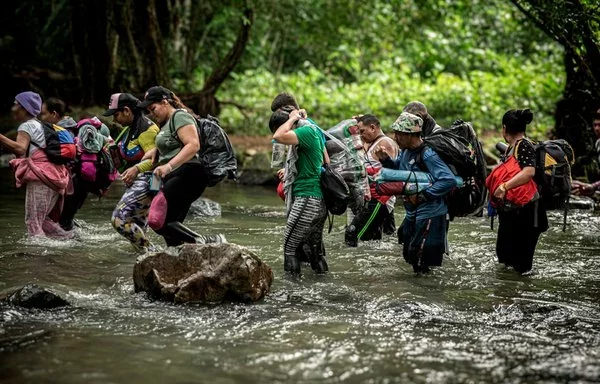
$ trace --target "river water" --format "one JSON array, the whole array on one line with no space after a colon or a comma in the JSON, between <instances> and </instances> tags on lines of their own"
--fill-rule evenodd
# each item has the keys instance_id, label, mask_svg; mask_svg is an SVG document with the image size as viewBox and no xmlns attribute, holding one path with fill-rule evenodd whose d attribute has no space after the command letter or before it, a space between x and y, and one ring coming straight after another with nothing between
<instances>
[{"instance_id":1,"label":"river water","mask_svg":"<svg viewBox=\"0 0 600 384\"><path fill-rule=\"evenodd\" d=\"M128 243L114 232L108 220L123 188L117 184L103 200L90 199L77 216L82 223L80 240L31 242L24 237L23 191L15 191L5 176L0 183L0 292L9 292L30 282L49 287L72 303L71 307L47 311L0 307L0 382L5 383L222 383L306 382L431 383L600 382L600 217L592 212L571 211L567 232L561 232L559 214L551 215L552 228L541 239L534 262L538 274L525 278L496 264L494 256L495 233L489 229L489 220L474 218L455 220L449 231L451 254L431 276L415 277L400 255L400 249L393 236L352 249L343 246L343 219L337 217L332 232L325 236L331 273L316 277L307 265L301 280L284 276L282 262L283 205L272 189L226 184L209 189L204 196L223 204L221 218L189 217L188 226L201 233L222 233L231 241L251 248L274 269L275 278L271 293L260 303L180 306L149 300L143 293L133 293L132 269L136 256ZM395 218L399 224L403 214L400 210Z\"/></svg>"}]
</instances>

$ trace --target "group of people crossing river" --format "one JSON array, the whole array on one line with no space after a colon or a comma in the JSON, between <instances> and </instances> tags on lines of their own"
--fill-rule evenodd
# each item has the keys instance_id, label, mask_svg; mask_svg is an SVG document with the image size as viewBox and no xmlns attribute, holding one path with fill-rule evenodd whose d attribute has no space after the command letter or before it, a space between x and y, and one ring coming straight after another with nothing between
<instances>
[{"instance_id":1,"label":"group of people crossing river","mask_svg":"<svg viewBox=\"0 0 600 384\"><path fill-rule=\"evenodd\" d=\"M115 230L141 252L151 251L157 248L148 237L148 226L163 238L168 247L187 243L217 243L226 241L223 235L199 235L183 224L192 203L201 196L208 185L205 163L198 156L202 140L198 117L170 90L160 85L147 89L143 101L128 93L114 93L104 114L123 127L114 140L99 118L88 116L78 122L67 116L64 102L53 98L43 101L39 94L30 91L17 94L11 112L19 126L14 140L0 134L0 145L18 157L9 163L14 170L17 186L26 185L25 219L28 235L67 239L74 237L73 218L89 193L103 194L117 172L127 189L114 209L110 220ZM357 246L359 241L376 240L395 232L394 207L396 200L403 200L406 215L397 230L403 256L417 274L428 274L432 267L440 266L448 248L447 233L450 225L446 197L461 182L436 151L425 144L423 138L441 129L421 101L407 103L387 133L376 116L369 114L354 116L362 144L359 152L368 181L363 203L354 213L345 230L344 241L350 247ZM328 213L321 182L323 172L330 160L323 131L290 93L281 93L273 99L269 124L274 142L288 146L285 167L278 171L285 201L287 222L283 235L283 267L288 274L301 275L302 263L308 263L317 274L329 271L323 239L323 232ZM533 197L510 209L498 209L499 225L496 251L499 262L522 274L530 274L533 266L533 256L540 234L549 228L544 205ZM512 172L506 172L491 184L490 199L498 207L532 184L535 172L535 156L533 144L526 138L526 127L533 119L532 111L527 110L508 110L502 120L502 135L508 146L503 161L517 164ZM396 169L412 174L427 173L428 187L413 193L401 193L395 196L381 194L373 177L383 169ZM86 162L92 162L94 179L83 171L91 165ZM88 161L82 154L96 154ZM115 170L105 168L108 161Z\"/></svg>"}]
</instances>

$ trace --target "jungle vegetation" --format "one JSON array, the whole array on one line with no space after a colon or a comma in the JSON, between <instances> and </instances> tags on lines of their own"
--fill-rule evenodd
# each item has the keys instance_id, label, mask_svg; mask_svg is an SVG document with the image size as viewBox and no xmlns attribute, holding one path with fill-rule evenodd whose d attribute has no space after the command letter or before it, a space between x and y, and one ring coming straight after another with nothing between
<instances>
[{"instance_id":1,"label":"jungle vegetation","mask_svg":"<svg viewBox=\"0 0 600 384\"><path fill-rule=\"evenodd\" d=\"M27 89L39 90L45 97L58 96L77 106L104 105L112 92L127 91L142 97L146 88L158 84L171 88L199 113L218 115L230 134L266 135L271 97L281 91L291 91L324 129L349 116L369 112L378 115L386 128L409 100L423 100L441 126L459 118L473 122L478 131L499 131L502 114L510 108L530 108L536 113L531 135L540 138L550 135L569 139L578 154L590 153L593 142L591 117L600 104L600 2L594 0L228 0L25 0L8 4L0 17L1 80L4 85L3 105L9 106L15 93Z\"/></svg>"}]
</instances>

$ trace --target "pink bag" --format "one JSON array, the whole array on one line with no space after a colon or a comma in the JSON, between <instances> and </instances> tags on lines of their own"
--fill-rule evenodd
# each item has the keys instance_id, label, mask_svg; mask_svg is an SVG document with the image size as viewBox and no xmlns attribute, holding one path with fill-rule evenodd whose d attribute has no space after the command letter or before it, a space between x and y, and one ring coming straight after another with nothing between
<instances>
[{"instance_id":1,"label":"pink bag","mask_svg":"<svg viewBox=\"0 0 600 384\"><path fill-rule=\"evenodd\" d=\"M81 165L81 171L80 175L82 179L91 182L96 182L96 164L97 154L81 153L80 157Z\"/></svg>"}]
</instances>

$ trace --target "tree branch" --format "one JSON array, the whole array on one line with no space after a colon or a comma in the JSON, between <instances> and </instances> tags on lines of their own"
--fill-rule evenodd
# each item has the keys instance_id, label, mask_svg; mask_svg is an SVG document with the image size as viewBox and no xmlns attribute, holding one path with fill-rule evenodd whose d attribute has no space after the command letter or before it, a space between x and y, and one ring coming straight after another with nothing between
<instances>
[{"instance_id":1,"label":"tree branch","mask_svg":"<svg viewBox=\"0 0 600 384\"><path fill-rule=\"evenodd\" d=\"M254 11L245 2L244 14L242 18L241 27L236 40L231 50L218 65L216 65L212 73L207 79L201 92L209 94L214 94L220 86L226 79L233 70L244 52L246 44L249 38L249 34L254 20Z\"/></svg>"}]
</instances>

